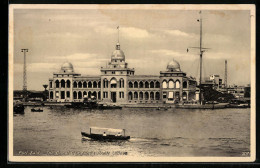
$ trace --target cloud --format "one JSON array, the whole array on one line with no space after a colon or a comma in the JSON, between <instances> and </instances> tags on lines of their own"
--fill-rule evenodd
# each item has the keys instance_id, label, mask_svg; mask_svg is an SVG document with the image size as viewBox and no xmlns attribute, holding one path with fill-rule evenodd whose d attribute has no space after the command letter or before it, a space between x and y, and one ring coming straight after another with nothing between
<instances>
[{"instance_id":1,"label":"cloud","mask_svg":"<svg viewBox=\"0 0 260 168\"><path fill-rule=\"evenodd\" d=\"M187 60L196 59L197 57L197 55L190 53L181 53L171 50L164 49L160 49L158 50L152 50L148 51L152 54L157 55L160 57L176 58L184 60L186 59Z\"/></svg>"},{"instance_id":2,"label":"cloud","mask_svg":"<svg viewBox=\"0 0 260 168\"><path fill-rule=\"evenodd\" d=\"M109 35L114 34L117 32L115 28L114 29L109 27L103 26L97 26L99 27L95 27L94 30L96 33L101 34Z\"/></svg>"},{"instance_id":3,"label":"cloud","mask_svg":"<svg viewBox=\"0 0 260 168\"><path fill-rule=\"evenodd\" d=\"M124 27L119 29L121 30L119 31L122 31L122 33L125 37L130 38L146 38L151 37L151 35L147 30L133 27Z\"/></svg>"},{"instance_id":4,"label":"cloud","mask_svg":"<svg viewBox=\"0 0 260 168\"><path fill-rule=\"evenodd\" d=\"M177 30L163 30L163 34L164 33L168 35L177 36L181 37L194 38L196 35L192 33L188 33L175 29Z\"/></svg>"},{"instance_id":5,"label":"cloud","mask_svg":"<svg viewBox=\"0 0 260 168\"><path fill-rule=\"evenodd\" d=\"M28 63L27 66L27 72L31 73L31 72L35 73L36 72L53 72L57 71L60 67L59 68L59 64L55 63ZM14 72L23 72L23 64L15 63L14 66Z\"/></svg>"},{"instance_id":6,"label":"cloud","mask_svg":"<svg viewBox=\"0 0 260 168\"><path fill-rule=\"evenodd\" d=\"M68 61L70 62L75 60L78 61L78 60L89 61L94 58L94 59L98 59L99 55L95 53L74 53L74 54L63 56L57 56L47 57L48 60L57 61L64 61L62 62Z\"/></svg>"}]
</instances>

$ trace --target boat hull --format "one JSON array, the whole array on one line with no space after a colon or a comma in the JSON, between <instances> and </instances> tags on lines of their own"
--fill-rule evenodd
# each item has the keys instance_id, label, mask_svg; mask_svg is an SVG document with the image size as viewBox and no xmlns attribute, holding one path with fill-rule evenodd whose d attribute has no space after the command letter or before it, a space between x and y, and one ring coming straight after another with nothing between
<instances>
[{"instance_id":1,"label":"boat hull","mask_svg":"<svg viewBox=\"0 0 260 168\"><path fill-rule=\"evenodd\" d=\"M41 110L31 109L31 112L43 112L43 110Z\"/></svg>"},{"instance_id":2,"label":"boat hull","mask_svg":"<svg viewBox=\"0 0 260 168\"><path fill-rule=\"evenodd\" d=\"M227 104L207 104L203 105L197 104L193 105L195 104L186 104L182 105L176 105L176 108L189 109L222 109L227 107Z\"/></svg>"},{"instance_id":3,"label":"boat hull","mask_svg":"<svg viewBox=\"0 0 260 168\"><path fill-rule=\"evenodd\" d=\"M15 105L13 111L14 109L14 113L19 114L25 113L24 112L24 106L22 105Z\"/></svg>"},{"instance_id":4,"label":"boat hull","mask_svg":"<svg viewBox=\"0 0 260 168\"><path fill-rule=\"evenodd\" d=\"M90 134L85 132L81 132L81 134L83 137L87 137L92 139L95 140L99 140L104 141L109 140L107 141L120 140L129 140L130 138L130 136L120 136L110 135L104 136L100 134Z\"/></svg>"}]
</instances>

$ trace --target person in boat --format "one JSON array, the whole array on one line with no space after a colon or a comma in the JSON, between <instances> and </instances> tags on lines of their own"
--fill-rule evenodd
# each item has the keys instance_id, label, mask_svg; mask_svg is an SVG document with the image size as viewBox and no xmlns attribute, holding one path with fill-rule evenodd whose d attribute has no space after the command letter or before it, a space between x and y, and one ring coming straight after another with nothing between
<instances>
[{"instance_id":1,"label":"person in boat","mask_svg":"<svg viewBox=\"0 0 260 168\"><path fill-rule=\"evenodd\" d=\"M103 134L103 136L107 136L105 131Z\"/></svg>"},{"instance_id":2,"label":"person in boat","mask_svg":"<svg viewBox=\"0 0 260 168\"><path fill-rule=\"evenodd\" d=\"M119 132L114 136L122 136L120 132Z\"/></svg>"}]
</instances>

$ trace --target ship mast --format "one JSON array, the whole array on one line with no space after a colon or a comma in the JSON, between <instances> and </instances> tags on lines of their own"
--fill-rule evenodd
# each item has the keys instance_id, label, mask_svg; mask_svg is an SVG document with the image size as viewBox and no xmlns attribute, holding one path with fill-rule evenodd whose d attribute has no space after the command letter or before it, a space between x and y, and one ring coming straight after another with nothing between
<instances>
[{"instance_id":1,"label":"ship mast","mask_svg":"<svg viewBox=\"0 0 260 168\"><path fill-rule=\"evenodd\" d=\"M189 47L187 48L187 52L189 52L189 49L193 48L194 49L199 49L200 53L200 68L199 83L199 102L201 105L202 101L202 84L201 86L202 80L202 61L203 53L207 50L211 48L203 48L202 45L202 18L201 11L199 12L200 16L200 19L197 19L198 22L200 22L200 46L198 47Z\"/></svg>"},{"instance_id":2,"label":"ship mast","mask_svg":"<svg viewBox=\"0 0 260 168\"><path fill-rule=\"evenodd\" d=\"M200 21L199 19L200 25L200 72L199 85L200 83L199 88L199 101L201 105L202 102L202 98L201 89L202 75L202 57L203 53L202 48L202 22L201 11L199 12L200 16Z\"/></svg>"}]
</instances>

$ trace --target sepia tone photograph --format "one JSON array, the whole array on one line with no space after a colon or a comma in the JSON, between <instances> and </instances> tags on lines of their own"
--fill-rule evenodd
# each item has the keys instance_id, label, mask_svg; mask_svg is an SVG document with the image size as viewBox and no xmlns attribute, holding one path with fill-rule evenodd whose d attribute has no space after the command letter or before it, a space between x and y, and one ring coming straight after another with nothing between
<instances>
[{"instance_id":1,"label":"sepia tone photograph","mask_svg":"<svg viewBox=\"0 0 260 168\"><path fill-rule=\"evenodd\" d=\"M9 161L16 162L196 162L253 162L255 158L255 11L255 5L29 5L9 5L9 98L8 153Z\"/></svg>"}]
</instances>

